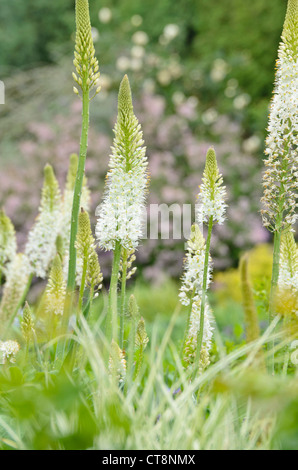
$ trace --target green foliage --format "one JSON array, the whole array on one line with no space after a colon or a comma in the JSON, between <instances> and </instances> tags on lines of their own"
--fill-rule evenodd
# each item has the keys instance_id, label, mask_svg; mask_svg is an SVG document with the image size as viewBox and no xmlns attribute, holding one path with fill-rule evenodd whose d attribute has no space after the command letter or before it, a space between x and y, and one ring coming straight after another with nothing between
<instances>
[{"instance_id":1,"label":"green foliage","mask_svg":"<svg viewBox=\"0 0 298 470\"><path fill-rule=\"evenodd\" d=\"M0 18L1 23L6 26L0 32L1 51L0 49L0 65L1 75L12 68L30 67L34 64L51 62L57 58L57 53L60 49L58 44L64 44L63 49L69 50L70 37L73 31L73 0L54 1L42 0L29 0L20 3L18 0L10 0L9 2L5 2L1 5Z\"/></svg>"}]
</instances>

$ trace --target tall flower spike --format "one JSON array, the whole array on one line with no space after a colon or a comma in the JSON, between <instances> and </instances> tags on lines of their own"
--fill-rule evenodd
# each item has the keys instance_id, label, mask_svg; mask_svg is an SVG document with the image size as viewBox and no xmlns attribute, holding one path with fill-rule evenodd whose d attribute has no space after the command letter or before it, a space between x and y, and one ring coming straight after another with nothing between
<instances>
[{"instance_id":1,"label":"tall flower spike","mask_svg":"<svg viewBox=\"0 0 298 470\"><path fill-rule=\"evenodd\" d=\"M92 35L89 11L89 5L88 0L76 0L76 40L74 56L75 56L74 63L77 74L73 72L73 78L82 90L84 93L88 90L96 89L95 94L99 93L100 89L98 86L98 81L100 76L98 62L95 56L95 52ZM74 87L74 93L79 94L78 89Z\"/></svg>"},{"instance_id":2,"label":"tall flower spike","mask_svg":"<svg viewBox=\"0 0 298 470\"><path fill-rule=\"evenodd\" d=\"M227 206L225 202L226 198L226 193L225 186L223 186L223 180L222 176L219 172L216 158L216 154L213 148L210 148L207 153L205 168L198 197L197 218L197 223L200 225L208 222L211 217L213 217L213 223L223 224L225 218L225 214Z\"/></svg>"},{"instance_id":3,"label":"tall flower spike","mask_svg":"<svg viewBox=\"0 0 298 470\"><path fill-rule=\"evenodd\" d=\"M29 262L27 256L23 254L17 254L13 260L9 265L7 273L6 281L0 306L0 328L13 316L16 310L23 295L24 288L28 282L30 272L29 269Z\"/></svg>"},{"instance_id":4,"label":"tall flower spike","mask_svg":"<svg viewBox=\"0 0 298 470\"><path fill-rule=\"evenodd\" d=\"M12 222L2 209L0 212L0 279L3 272L5 275L7 271L7 263L11 262L14 258L16 254L16 248L17 250L15 231Z\"/></svg>"},{"instance_id":5,"label":"tall flower spike","mask_svg":"<svg viewBox=\"0 0 298 470\"><path fill-rule=\"evenodd\" d=\"M44 182L39 213L35 224L29 234L25 252L29 260L31 272L41 278L45 279L48 271L49 266L55 255L56 251L56 241L61 225L61 196L59 186L51 166L47 165L44 171Z\"/></svg>"},{"instance_id":6,"label":"tall flower spike","mask_svg":"<svg viewBox=\"0 0 298 470\"><path fill-rule=\"evenodd\" d=\"M141 127L133 111L131 92L128 78L125 74L120 86L118 102L118 117L114 130L115 136L109 165L110 167L107 177L103 203L98 208L96 214L98 218L96 229L96 235L101 248L107 250L114 250L117 241L122 247L128 250L136 249L142 234L143 217L145 197L148 183L146 149L143 144Z\"/></svg>"},{"instance_id":7,"label":"tall flower spike","mask_svg":"<svg viewBox=\"0 0 298 470\"><path fill-rule=\"evenodd\" d=\"M275 232L292 226L297 219L297 194L298 184L297 180L298 174L297 168L298 158L297 138L298 126L298 117L297 113L298 101L298 0L289 0L286 17L278 53L277 68L276 73L274 94L272 99L265 153L268 157L264 162L266 169L263 178L263 185L264 191L262 199L263 206L262 213L263 224L271 231Z\"/></svg>"},{"instance_id":8,"label":"tall flower spike","mask_svg":"<svg viewBox=\"0 0 298 470\"><path fill-rule=\"evenodd\" d=\"M97 85L99 77L98 66L98 62L95 56L89 12L89 5L88 0L76 0L76 42L74 56L75 54L74 64L76 68L77 75L73 72L73 77L82 90L82 122L79 159L74 188L71 221L71 229L69 245L69 261L67 287L70 292L74 291L76 282L76 250L75 245L78 227L78 217L81 206L81 197L84 180L85 170L85 164L87 155L88 143L89 121L90 99L90 92L93 88L97 88L92 98L98 93L100 89ZM75 93L79 94L78 88L74 88Z\"/></svg>"},{"instance_id":9,"label":"tall flower spike","mask_svg":"<svg viewBox=\"0 0 298 470\"><path fill-rule=\"evenodd\" d=\"M45 297L45 309L48 314L59 315L63 315L66 291L66 285L63 274L61 259L59 255L56 255L53 262L50 273L48 283L46 288Z\"/></svg>"}]
</instances>

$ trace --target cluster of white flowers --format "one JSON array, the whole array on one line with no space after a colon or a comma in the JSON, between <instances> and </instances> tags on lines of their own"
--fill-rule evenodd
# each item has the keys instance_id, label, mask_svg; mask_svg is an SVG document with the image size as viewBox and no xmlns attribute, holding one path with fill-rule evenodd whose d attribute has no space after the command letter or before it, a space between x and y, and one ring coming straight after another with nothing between
<instances>
[{"instance_id":1,"label":"cluster of white flowers","mask_svg":"<svg viewBox=\"0 0 298 470\"><path fill-rule=\"evenodd\" d=\"M290 0L279 50L274 94L271 107L265 153L269 156L265 161L266 170L263 179L264 194L262 200L264 207L262 211L263 224L271 230L276 230L276 225L281 223L281 228L286 228L294 224L298 217L297 213L298 165L297 137L298 129L298 116L297 112L298 104L298 4Z\"/></svg>"},{"instance_id":2,"label":"cluster of white flowers","mask_svg":"<svg viewBox=\"0 0 298 470\"><path fill-rule=\"evenodd\" d=\"M3 342L0 342L0 353L1 351L0 362L1 364L5 364L8 361L14 363L16 354L18 353L20 349L20 345L15 341L11 340Z\"/></svg>"},{"instance_id":3,"label":"cluster of white flowers","mask_svg":"<svg viewBox=\"0 0 298 470\"><path fill-rule=\"evenodd\" d=\"M7 270L7 263L11 262L14 258L16 254L16 248L17 250L15 231L10 219L6 215L2 209L0 212L0 277L2 271L6 276Z\"/></svg>"},{"instance_id":4,"label":"cluster of white flowers","mask_svg":"<svg viewBox=\"0 0 298 470\"><path fill-rule=\"evenodd\" d=\"M100 247L106 250L113 250L117 241L127 250L135 249L142 234L144 216L146 189L148 183L146 149L143 144L141 128L133 112L130 87L127 76L125 76L121 83L119 94L118 113L118 118L114 129L115 135L110 162L110 169L107 175L106 187L103 202L97 209L96 214L98 218L96 229L96 234Z\"/></svg>"},{"instance_id":5,"label":"cluster of white flowers","mask_svg":"<svg viewBox=\"0 0 298 470\"><path fill-rule=\"evenodd\" d=\"M25 252L29 260L31 272L37 276L44 279L46 278L49 266L55 255L56 251L56 240L60 230L62 214L61 197L59 186L51 166L47 165L45 168L45 179L42 194L41 204L39 210L39 215L33 228L29 234Z\"/></svg>"},{"instance_id":6,"label":"cluster of white flowers","mask_svg":"<svg viewBox=\"0 0 298 470\"><path fill-rule=\"evenodd\" d=\"M29 278L30 270L29 263L28 259L26 255L20 253L16 255L12 262L9 265L7 272L6 282L4 288L3 294L0 306L0 324L6 322L15 311L23 294L24 290Z\"/></svg>"},{"instance_id":7,"label":"cluster of white flowers","mask_svg":"<svg viewBox=\"0 0 298 470\"><path fill-rule=\"evenodd\" d=\"M200 225L208 222L211 217L213 218L213 223L223 224L225 218L225 214L227 206L225 202L226 196L226 190L224 185L223 187L223 179L218 170L215 152L213 148L210 148L207 153L206 160L206 164L198 197L198 202L196 211L197 223Z\"/></svg>"},{"instance_id":8,"label":"cluster of white flowers","mask_svg":"<svg viewBox=\"0 0 298 470\"><path fill-rule=\"evenodd\" d=\"M146 178L141 174L131 171L127 173L120 169L116 169L108 175L108 192L106 193L104 203L98 209L96 214L99 218L96 228L96 234L99 240L101 246L107 250L111 250L115 248L115 241L118 240L125 249L135 249L142 234L144 210L145 194L147 183Z\"/></svg>"}]
</instances>

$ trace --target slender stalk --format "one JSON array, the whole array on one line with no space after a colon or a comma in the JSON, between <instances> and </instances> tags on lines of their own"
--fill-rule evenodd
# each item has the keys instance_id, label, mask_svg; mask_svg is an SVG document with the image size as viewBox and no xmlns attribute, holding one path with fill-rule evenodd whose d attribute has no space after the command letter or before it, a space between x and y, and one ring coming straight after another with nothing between
<instances>
[{"instance_id":1,"label":"slender stalk","mask_svg":"<svg viewBox=\"0 0 298 470\"><path fill-rule=\"evenodd\" d=\"M123 350L124 338L124 324L126 303L126 288L127 266L127 250L123 249L122 256L122 269L121 290L121 300L120 321L120 338L119 345L121 350Z\"/></svg>"},{"instance_id":2,"label":"slender stalk","mask_svg":"<svg viewBox=\"0 0 298 470\"><path fill-rule=\"evenodd\" d=\"M83 315L84 315L87 320L88 318L89 312L91 311L93 302L94 294L94 286L91 286L89 294L89 300L87 308L84 310Z\"/></svg>"},{"instance_id":3,"label":"slender stalk","mask_svg":"<svg viewBox=\"0 0 298 470\"><path fill-rule=\"evenodd\" d=\"M75 244L78 228L78 220L82 188L85 171L85 166L88 144L89 117L90 99L90 91L88 86L83 90L82 97L83 106L82 115L82 124L80 148L80 152L77 172L74 191L73 205L72 209L70 242L69 253L69 265L67 286L69 291L73 292L75 288L76 266L76 251Z\"/></svg>"},{"instance_id":4,"label":"slender stalk","mask_svg":"<svg viewBox=\"0 0 298 470\"><path fill-rule=\"evenodd\" d=\"M199 365L200 358L203 340L204 326L204 319L206 298L207 284L208 276L209 256L211 239L213 224L213 216L211 216L209 220L208 229L208 233L206 243L204 265L203 280L202 293L200 315L200 324L197 339L197 351L196 358L195 362L194 375L196 375Z\"/></svg>"},{"instance_id":5,"label":"slender stalk","mask_svg":"<svg viewBox=\"0 0 298 470\"><path fill-rule=\"evenodd\" d=\"M274 298L276 290L278 284L279 270L280 249L281 241L281 232L282 231L278 230L274 232L274 239L273 260L271 284L271 286L269 304L269 319L270 323L273 320L274 316Z\"/></svg>"},{"instance_id":6,"label":"slender stalk","mask_svg":"<svg viewBox=\"0 0 298 470\"><path fill-rule=\"evenodd\" d=\"M120 243L116 242L113 261L111 279L109 295L109 305L107 317L106 322L106 337L109 343L113 340L118 343L118 311L117 292L119 269L120 265L121 247Z\"/></svg>"}]
</instances>

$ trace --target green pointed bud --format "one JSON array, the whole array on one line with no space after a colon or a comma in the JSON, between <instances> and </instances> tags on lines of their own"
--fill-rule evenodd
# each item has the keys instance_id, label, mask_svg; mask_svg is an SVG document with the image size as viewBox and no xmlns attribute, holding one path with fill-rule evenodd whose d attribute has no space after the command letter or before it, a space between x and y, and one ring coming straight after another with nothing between
<instances>
[{"instance_id":1,"label":"green pointed bud","mask_svg":"<svg viewBox=\"0 0 298 470\"><path fill-rule=\"evenodd\" d=\"M286 16L283 29L282 38L285 45L289 48L289 52L291 52L293 58L297 57L298 40L297 36L298 20L298 0L288 0L288 4Z\"/></svg>"},{"instance_id":2,"label":"green pointed bud","mask_svg":"<svg viewBox=\"0 0 298 470\"><path fill-rule=\"evenodd\" d=\"M64 277L62 264L60 256L56 255L53 261L46 290L45 301L46 309L47 313L57 315L63 315L64 306L66 291L66 287Z\"/></svg>"},{"instance_id":3,"label":"green pointed bud","mask_svg":"<svg viewBox=\"0 0 298 470\"><path fill-rule=\"evenodd\" d=\"M46 209L50 211L59 203L60 199L60 192L59 185L54 173L52 166L47 164L44 169L44 183L42 191L41 206L42 209Z\"/></svg>"},{"instance_id":4,"label":"green pointed bud","mask_svg":"<svg viewBox=\"0 0 298 470\"><path fill-rule=\"evenodd\" d=\"M78 251L78 256L84 256L84 253L88 252L90 248L90 247L93 243L93 238L92 234L90 221L88 213L82 209L81 210L80 214L79 212L78 225L78 231L77 236L76 247Z\"/></svg>"},{"instance_id":5,"label":"green pointed bud","mask_svg":"<svg viewBox=\"0 0 298 470\"><path fill-rule=\"evenodd\" d=\"M131 318L135 320L139 317L139 309L134 295L132 294L129 299L128 307L128 311Z\"/></svg>"},{"instance_id":6,"label":"green pointed bud","mask_svg":"<svg viewBox=\"0 0 298 470\"><path fill-rule=\"evenodd\" d=\"M129 116L134 113L133 112L132 96L131 91L129 80L127 75L125 75L121 82L119 90L118 99L118 109L119 117L125 117Z\"/></svg>"},{"instance_id":7,"label":"green pointed bud","mask_svg":"<svg viewBox=\"0 0 298 470\"><path fill-rule=\"evenodd\" d=\"M80 85L83 91L88 91L95 85L99 77L98 68L98 63L95 57L95 52L92 35L89 11L89 4L88 0L76 0L76 33L75 56L75 65L78 76L82 79L82 83L74 77L75 81Z\"/></svg>"},{"instance_id":8,"label":"green pointed bud","mask_svg":"<svg viewBox=\"0 0 298 470\"><path fill-rule=\"evenodd\" d=\"M213 148L209 148L209 149L206 156L206 162L205 166L204 175L207 179L212 189L214 186L219 176L219 172L217 162L215 150Z\"/></svg>"},{"instance_id":9,"label":"green pointed bud","mask_svg":"<svg viewBox=\"0 0 298 470\"><path fill-rule=\"evenodd\" d=\"M25 306L23 312L23 318L21 322L21 328L22 334L26 342L30 341L35 331L34 328L34 323L31 309L27 301L26 300Z\"/></svg>"},{"instance_id":10,"label":"green pointed bud","mask_svg":"<svg viewBox=\"0 0 298 470\"><path fill-rule=\"evenodd\" d=\"M136 347L139 348L145 349L149 341L149 339L146 331L145 322L143 318L142 316L138 323L137 328L136 336L135 341Z\"/></svg>"},{"instance_id":11,"label":"green pointed bud","mask_svg":"<svg viewBox=\"0 0 298 470\"><path fill-rule=\"evenodd\" d=\"M45 185L49 186L50 187L54 184L55 178L54 172L52 166L48 164L44 167L44 175Z\"/></svg>"},{"instance_id":12,"label":"green pointed bud","mask_svg":"<svg viewBox=\"0 0 298 470\"><path fill-rule=\"evenodd\" d=\"M7 215L5 213L3 209L1 209L0 212L0 235L10 233L8 232L14 231L14 228L11 221Z\"/></svg>"}]
</instances>

